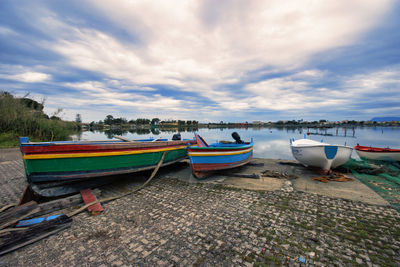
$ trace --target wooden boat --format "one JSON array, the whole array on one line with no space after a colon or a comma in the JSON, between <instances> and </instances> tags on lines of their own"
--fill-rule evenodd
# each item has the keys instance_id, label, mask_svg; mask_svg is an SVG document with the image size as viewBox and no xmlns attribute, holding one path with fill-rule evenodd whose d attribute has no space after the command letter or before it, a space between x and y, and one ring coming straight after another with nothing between
<instances>
[{"instance_id":1,"label":"wooden boat","mask_svg":"<svg viewBox=\"0 0 400 267\"><path fill-rule=\"evenodd\" d=\"M354 148L359 156L361 157L359 158L364 158L372 160L396 161L400 161L400 149L381 148L373 147L361 146L357 144Z\"/></svg>"},{"instance_id":2,"label":"wooden boat","mask_svg":"<svg viewBox=\"0 0 400 267\"><path fill-rule=\"evenodd\" d=\"M163 153L166 152L162 166L177 162L187 157L187 146L191 144L195 144L195 140L173 141L166 141L166 139L154 140L153 139L134 141L129 142L116 140L104 141L76 141L46 142L29 142L28 138L24 137L20 139L20 149L23 155L26 176L29 183L36 192L44 196L60 195L63 190L67 193L72 193L70 189L67 190L62 189L60 192L52 190L40 193L39 185L43 188L50 188L57 185L80 182L93 182L92 178L96 178L106 182L110 180L111 175L118 175L153 169L161 159Z\"/></svg>"},{"instance_id":3,"label":"wooden boat","mask_svg":"<svg viewBox=\"0 0 400 267\"><path fill-rule=\"evenodd\" d=\"M337 145L333 145L329 144L308 139L301 139L296 141L292 140L290 141L290 145L293 156L301 163L306 166L316 167L322 170L322 172L329 172L331 168L337 167L347 162L350 158L352 152L352 148L347 146Z\"/></svg>"},{"instance_id":4,"label":"wooden boat","mask_svg":"<svg viewBox=\"0 0 400 267\"><path fill-rule=\"evenodd\" d=\"M211 174L212 172L220 170L233 168L247 164L251 160L253 152L253 147L254 145L252 141L246 143L240 140L239 136L236 132L231 135L237 137L236 142L219 142L208 145L203 138L196 134L197 145L188 147L188 153L193 174L196 178L203 178Z\"/></svg>"}]
</instances>

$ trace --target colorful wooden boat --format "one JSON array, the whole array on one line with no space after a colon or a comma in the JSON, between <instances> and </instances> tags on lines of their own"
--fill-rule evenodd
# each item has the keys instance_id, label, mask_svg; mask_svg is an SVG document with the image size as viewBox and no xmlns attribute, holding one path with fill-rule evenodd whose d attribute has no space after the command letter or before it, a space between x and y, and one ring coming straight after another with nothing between
<instances>
[{"instance_id":1,"label":"colorful wooden boat","mask_svg":"<svg viewBox=\"0 0 400 267\"><path fill-rule=\"evenodd\" d=\"M116 140L102 141L81 141L41 142L29 142L28 138L20 138L20 149L23 155L26 176L28 181L32 185L55 184L83 181L92 181L92 178L106 177L102 181L107 181L111 175L118 175L153 169L161 159L163 153L166 152L162 166L177 162L187 157L187 146L191 144L195 144L195 140L172 141L156 140L151 139L128 142ZM52 195L54 193L47 193L48 195Z\"/></svg>"},{"instance_id":2,"label":"colorful wooden boat","mask_svg":"<svg viewBox=\"0 0 400 267\"><path fill-rule=\"evenodd\" d=\"M364 158L372 160L396 161L400 161L400 149L381 148L373 147L361 146L357 144L354 148L359 156L361 157L359 158Z\"/></svg>"},{"instance_id":3,"label":"colorful wooden boat","mask_svg":"<svg viewBox=\"0 0 400 267\"><path fill-rule=\"evenodd\" d=\"M347 146L337 145L333 145L329 144L308 139L302 139L294 141L290 139L290 145L293 156L301 163L306 166L317 167L323 172L329 172L331 168L334 168L344 164L349 160L352 152L352 148Z\"/></svg>"},{"instance_id":4,"label":"colorful wooden boat","mask_svg":"<svg viewBox=\"0 0 400 267\"><path fill-rule=\"evenodd\" d=\"M245 143L241 141L239 136L237 143L223 142L215 143L208 145L200 135L195 135L197 143L197 145L188 147L188 153L193 174L196 178L203 178L218 170L229 169L247 164L251 160L253 152L253 147L254 145L252 141Z\"/></svg>"}]
</instances>

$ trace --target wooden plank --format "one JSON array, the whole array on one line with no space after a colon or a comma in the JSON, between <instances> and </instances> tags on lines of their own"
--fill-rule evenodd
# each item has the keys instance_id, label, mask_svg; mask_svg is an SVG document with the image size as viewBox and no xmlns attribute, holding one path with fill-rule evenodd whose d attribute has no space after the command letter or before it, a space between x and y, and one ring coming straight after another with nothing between
<instances>
[{"instance_id":1,"label":"wooden plank","mask_svg":"<svg viewBox=\"0 0 400 267\"><path fill-rule=\"evenodd\" d=\"M53 220L46 221L25 229L18 231L11 231L7 233L0 236L0 256L7 253L37 241L53 234L67 228L71 226L72 222L72 219L65 215L63 215Z\"/></svg>"},{"instance_id":2,"label":"wooden plank","mask_svg":"<svg viewBox=\"0 0 400 267\"><path fill-rule=\"evenodd\" d=\"M80 192L85 203L86 204L88 204L97 200L96 196L93 193L91 189L83 189L85 190L81 190ZM101 206L99 202L88 207L88 211L92 214L90 215L99 215L103 210L102 206Z\"/></svg>"},{"instance_id":3,"label":"wooden plank","mask_svg":"<svg viewBox=\"0 0 400 267\"><path fill-rule=\"evenodd\" d=\"M28 203L29 201L36 200L36 198L34 194L33 190L32 190L30 185L27 185L22 195L18 204L19 205L21 205L25 203Z\"/></svg>"},{"instance_id":4,"label":"wooden plank","mask_svg":"<svg viewBox=\"0 0 400 267\"><path fill-rule=\"evenodd\" d=\"M41 209L40 208L35 201L31 201L29 202L19 206L17 206L4 212L0 213L0 229L3 229L37 212Z\"/></svg>"},{"instance_id":5,"label":"wooden plank","mask_svg":"<svg viewBox=\"0 0 400 267\"><path fill-rule=\"evenodd\" d=\"M68 208L75 206L80 205L83 201L81 194L75 194L75 195L59 199L54 200L39 204L40 209L41 210L29 216L29 218L36 217L51 213L60 210ZM97 189L93 190L93 192L96 196L100 196L101 194L101 190Z\"/></svg>"}]
</instances>

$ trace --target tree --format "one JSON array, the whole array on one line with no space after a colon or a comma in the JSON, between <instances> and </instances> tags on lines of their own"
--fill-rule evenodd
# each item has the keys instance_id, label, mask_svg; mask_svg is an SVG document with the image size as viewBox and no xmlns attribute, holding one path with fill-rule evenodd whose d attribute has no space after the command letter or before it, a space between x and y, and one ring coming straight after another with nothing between
<instances>
[{"instance_id":1,"label":"tree","mask_svg":"<svg viewBox=\"0 0 400 267\"><path fill-rule=\"evenodd\" d=\"M82 123L81 115L80 114L76 114L75 122L80 123Z\"/></svg>"},{"instance_id":2,"label":"tree","mask_svg":"<svg viewBox=\"0 0 400 267\"><path fill-rule=\"evenodd\" d=\"M54 115L49 118L52 120L56 120L60 121L62 119L59 117Z\"/></svg>"},{"instance_id":3,"label":"tree","mask_svg":"<svg viewBox=\"0 0 400 267\"><path fill-rule=\"evenodd\" d=\"M148 119L142 118L138 118L136 121L136 123L140 125L141 124L150 124L150 120Z\"/></svg>"},{"instance_id":4,"label":"tree","mask_svg":"<svg viewBox=\"0 0 400 267\"><path fill-rule=\"evenodd\" d=\"M160 121L160 119L158 118L153 118L151 121L151 125L158 125Z\"/></svg>"},{"instance_id":5,"label":"tree","mask_svg":"<svg viewBox=\"0 0 400 267\"><path fill-rule=\"evenodd\" d=\"M107 115L104 121L104 123L109 125L113 124L114 117L111 115Z\"/></svg>"}]
</instances>

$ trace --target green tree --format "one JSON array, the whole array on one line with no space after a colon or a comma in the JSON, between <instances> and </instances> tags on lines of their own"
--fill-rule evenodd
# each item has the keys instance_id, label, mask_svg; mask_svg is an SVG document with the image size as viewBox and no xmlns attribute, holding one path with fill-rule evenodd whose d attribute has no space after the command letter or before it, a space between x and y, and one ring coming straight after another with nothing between
<instances>
[{"instance_id":1,"label":"green tree","mask_svg":"<svg viewBox=\"0 0 400 267\"><path fill-rule=\"evenodd\" d=\"M75 122L78 123L82 123L81 115L80 114L76 114Z\"/></svg>"},{"instance_id":2,"label":"green tree","mask_svg":"<svg viewBox=\"0 0 400 267\"><path fill-rule=\"evenodd\" d=\"M158 118L153 118L151 121L151 125L158 125L160 121L160 119Z\"/></svg>"},{"instance_id":3,"label":"green tree","mask_svg":"<svg viewBox=\"0 0 400 267\"><path fill-rule=\"evenodd\" d=\"M105 119L104 118L104 123L109 125L113 124L114 117L111 115L107 115Z\"/></svg>"}]
</instances>

